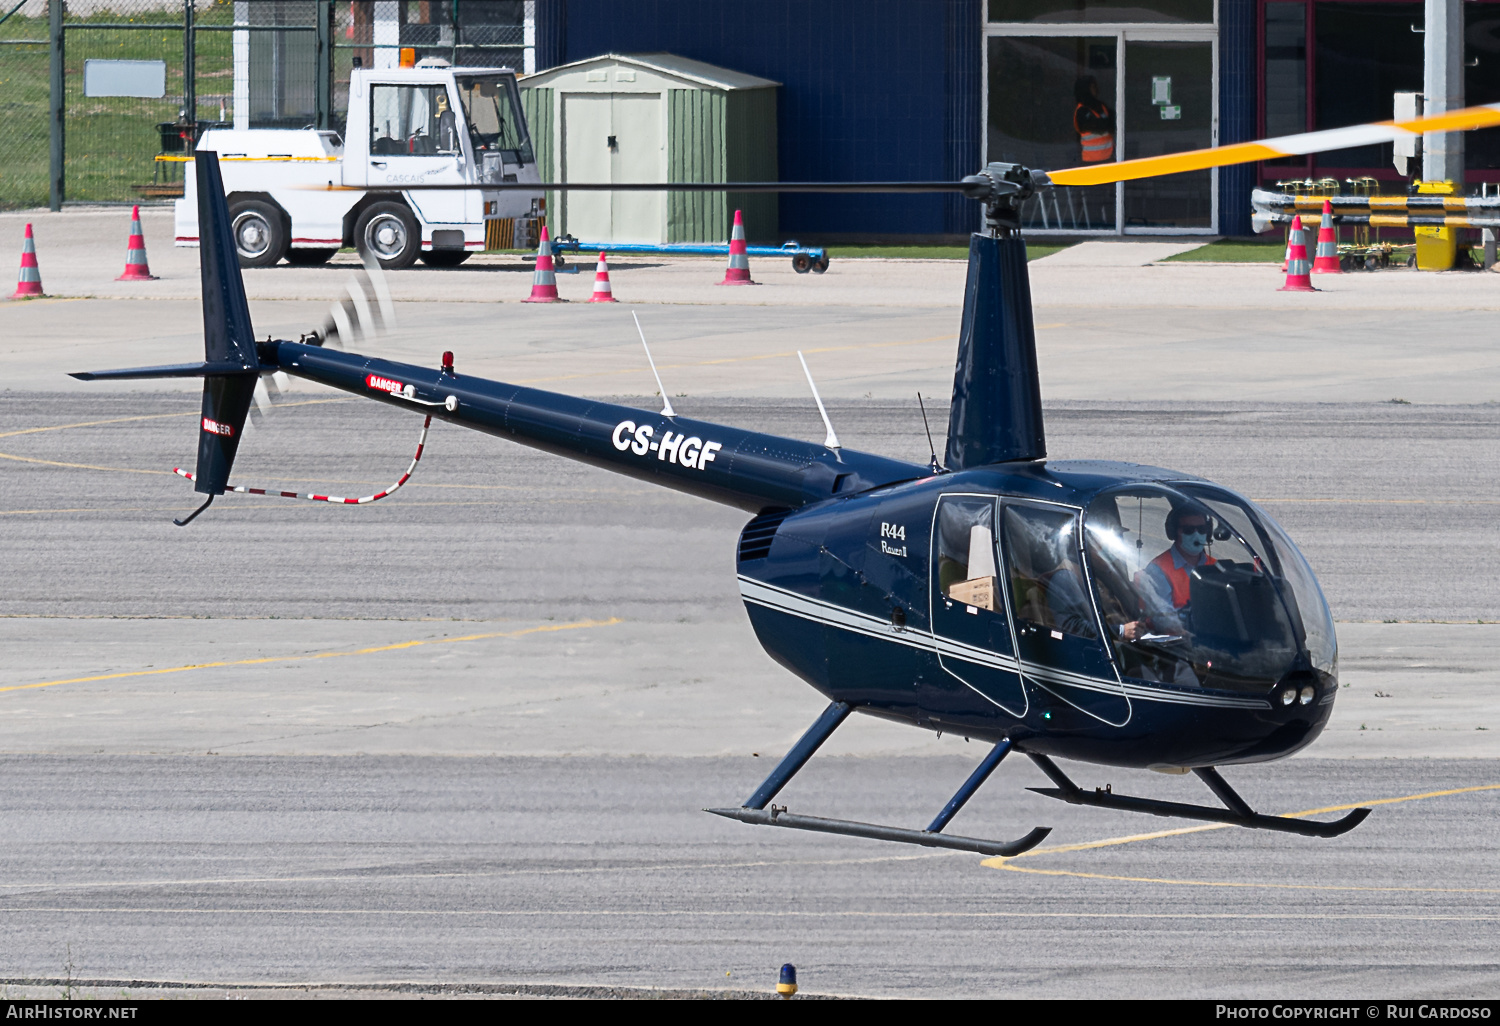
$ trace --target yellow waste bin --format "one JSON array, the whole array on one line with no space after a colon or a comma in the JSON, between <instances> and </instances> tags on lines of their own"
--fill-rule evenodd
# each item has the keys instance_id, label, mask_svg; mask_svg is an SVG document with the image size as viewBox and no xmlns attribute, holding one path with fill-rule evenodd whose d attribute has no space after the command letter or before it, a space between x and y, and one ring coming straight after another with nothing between
<instances>
[{"instance_id":1,"label":"yellow waste bin","mask_svg":"<svg viewBox=\"0 0 1500 1026\"><path fill-rule=\"evenodd\" d=\"M1415 226L1416 262L1419 270L1430 271L1447 271L1455 267L1457 250L1457 229L1447 226ZM1455 195L1460 191L1454 181L1423 181L1418 183L1418 195Z\"/></svg>"}]
</instances>

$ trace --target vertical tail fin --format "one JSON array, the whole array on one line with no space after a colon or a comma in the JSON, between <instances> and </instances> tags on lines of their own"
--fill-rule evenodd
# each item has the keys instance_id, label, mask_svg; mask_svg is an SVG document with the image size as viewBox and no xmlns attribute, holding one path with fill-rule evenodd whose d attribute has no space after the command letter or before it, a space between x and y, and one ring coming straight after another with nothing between
<instances>
[{"instance_id":1,"label":"vertical tail fin","mask_svg":"<svg viewBox=\"0 0 1500 1026\"><path fill-rule=\"evenodd\" d=\"M946 467L953 471L1003 462L1045 458L1046 450L1025 244L1018 236L998 238L975 233L972 237L946 454Z\"/></svg>"},{"instance_id":2,"label":"vertical tail fin","mask_svg":"<svg viewBox=\"0 0 1500 1026\"><path fill-rule=\"evenodd\" d=\"M199 208L200 252L205 359L208 364L238 364L241 373L205 376L194 490L213 496L224 492L252 401L259 368L252 327L230 218L216 152L199 150L194 154Z\"/></svg>"}]
</instances>

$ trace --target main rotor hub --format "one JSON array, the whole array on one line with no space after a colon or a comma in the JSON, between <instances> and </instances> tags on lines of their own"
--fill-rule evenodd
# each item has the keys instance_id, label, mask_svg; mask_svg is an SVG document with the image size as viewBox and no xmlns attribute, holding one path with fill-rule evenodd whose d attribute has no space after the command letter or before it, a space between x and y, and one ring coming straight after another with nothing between
<instances>
[{"instance_id":1,"label":"main rotor hub","mask_svg":"<svg viewBox=\"0 0 1500 1026\"><path fill-rule=\"evenodd\" d=\"M967 176L961 180L964 196L984 202L986 227L994 237L1006 237L1020 231L1020 205L1040 188L1051 185L1045 172L1035 171L1014 163L990 163L978 174Z\"/></svg>"}]
</instances>

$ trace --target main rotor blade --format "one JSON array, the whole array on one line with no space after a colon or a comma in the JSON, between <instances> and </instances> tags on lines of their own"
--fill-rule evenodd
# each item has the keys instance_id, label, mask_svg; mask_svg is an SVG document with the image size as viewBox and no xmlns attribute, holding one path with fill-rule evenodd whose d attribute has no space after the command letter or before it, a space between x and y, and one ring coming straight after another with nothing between
<instances>
[{"instance_id":1,"label":"main rotor blade","mask_svg":"<svg viewBox=\"0 0 1500 1026\"><path fill-rule=\"evenodd\" d=\"M512 182L472 184L458 183L432 184L401 183L390 187L392 191L471 190L477 188L487 191L597 191L620 192L720 192L773 193L940 193L965 191L964 183L948 181L908 182L721 182L605 183L566 182L533 183ZM377 186L356 186L307 184L293 187L307 191L379 191Z\"/></svg>"},{"instance_id":2,"label":"main rotor blade","mask_svg":"<svg viewBox=\"0 0 1500 1026\"><path fill-rule=\"evenodd\" d=\"M1165 155L1051 171L1047 176L1054 185L1067 186L1098 185L1291 156L1298 156L1360 146L1385 143L1433 132L1464 131L1500 125L1500 104L1488 104L1406 121L1386 121Z\"/></svg>"}]
</instances>

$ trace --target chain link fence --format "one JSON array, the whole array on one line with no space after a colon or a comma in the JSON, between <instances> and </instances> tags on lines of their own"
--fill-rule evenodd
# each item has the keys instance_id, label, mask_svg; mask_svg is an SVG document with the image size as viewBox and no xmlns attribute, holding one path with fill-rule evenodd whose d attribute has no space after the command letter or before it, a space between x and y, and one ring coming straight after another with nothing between
<instances>
[{"instance_id":1,"label":"chain link fence","mask_svg":"<svg viewBox=\"0 0 1500 1026\"><path fill-rule=\"evenodd\" d=\"M46 205L49 194L49 90L50 50L46 0L32 0L18 4L13 0L0 0L0 88L0 151L6 155L0 162L0 210Z\"/></svg>"},{"instance_id":2,"label":"chain link fence","mask_svg":"<svg viewBox=\"0 0 1500 1026\"><path fill-rule=\"evenodd\" d=\"M207 127L344 129L350 69L397 66L402 49L464 65L499 65L533 71L530 25L535 4L513 0L36 0L0 0L0 153L0 210L77 203L163 202L181 194L183 157Z\"/></svg>"}]
</instances>

